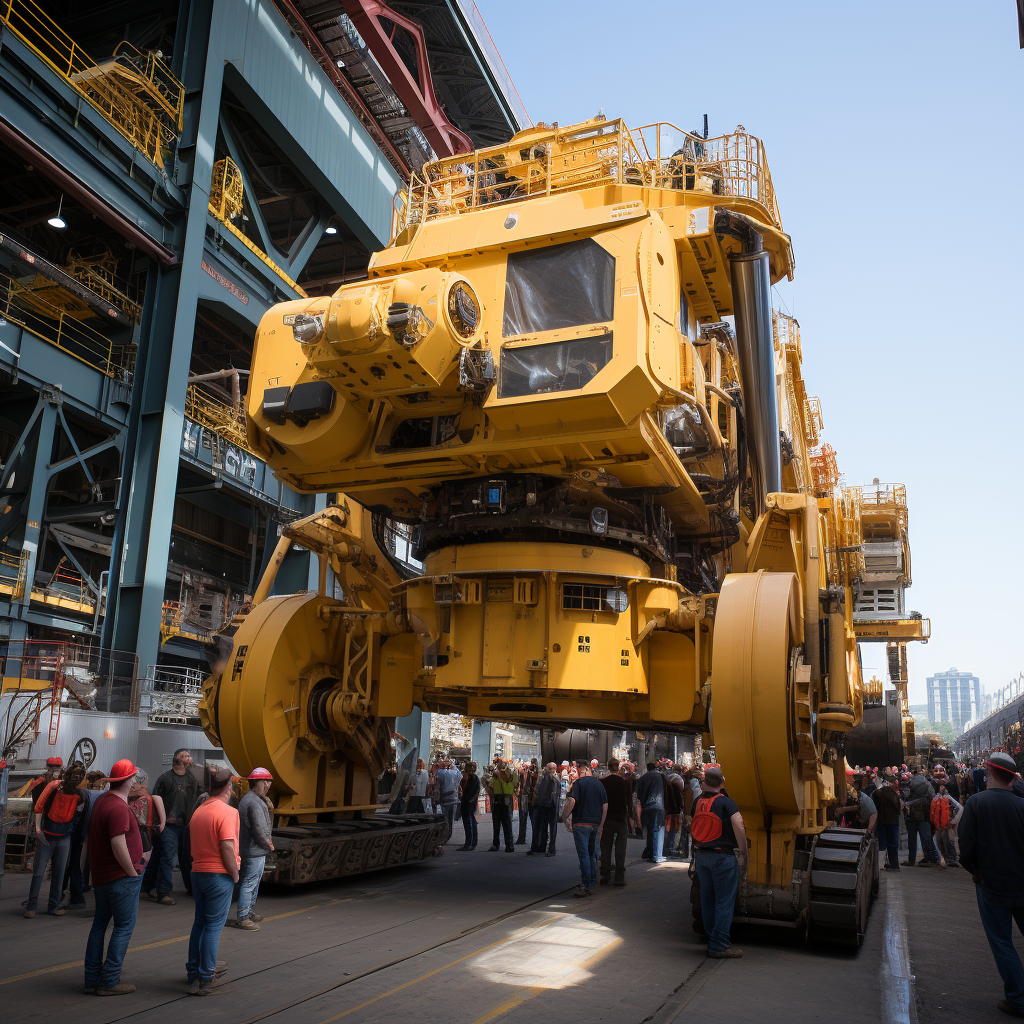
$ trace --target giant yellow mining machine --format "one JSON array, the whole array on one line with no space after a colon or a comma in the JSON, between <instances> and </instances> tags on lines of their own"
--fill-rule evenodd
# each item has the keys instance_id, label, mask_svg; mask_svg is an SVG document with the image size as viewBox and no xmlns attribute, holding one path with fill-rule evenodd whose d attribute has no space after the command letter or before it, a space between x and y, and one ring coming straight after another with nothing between
<instances>
[{"instance_id":1,"label":"giant yellow mining machine","mask_svg":"<svg viewBox=\"0 0 1024 1024\"><path fill-rule=\"evenodd\" d=\"M429 855L444 838L437 824L371 814L394 719L418 708L540 726L699 731L714 748L746 823L751 855L736 907L740 920L769 921L842 942L859 942L877 881L876 847L863 832L830 827L829 806L845 795L844 736L861 721L862 698L851 590L857 571L856 501L838 485L815 487L821 410L805 391L798 324L772 311L771 285L794 270L762 144L743 129L711 139L662 123L635 130L602 116L572 127L538 125L501 146L428 164L397 203L393 240L370 264L369 277L325 297L282 303L264 317L257 335L248 404L249 441L292 488L338 494L335 505L287 528L248 614L236 618L230 657L205 688L206 728L240 770L263 764L274 772L284 878L321 877ZM293 543L319 556L319 591L271 597L275 568ZM411 570L393 557L389 536L406 531L421 568Z\"/></svg>"}]
</instances>

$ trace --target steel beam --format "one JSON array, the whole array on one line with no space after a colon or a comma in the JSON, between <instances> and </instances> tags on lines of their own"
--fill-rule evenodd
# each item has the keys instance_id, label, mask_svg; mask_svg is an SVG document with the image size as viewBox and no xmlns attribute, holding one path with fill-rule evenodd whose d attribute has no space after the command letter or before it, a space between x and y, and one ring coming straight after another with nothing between
<instances>
[{"instance_id":1,"label":"steel beam","mask_svg":"<svg viewBox=\"0 0 1024 1024\"><path fill-rule=\"evenodd\" d=\"M930 618L918 619L888 620L854 620L853 627L857 642L920 641L927 641L930 637Z\"/></svg>"},{"instance_id":2,"label":"steel beam","mask_svg":"<svg viewBox=\"0 0 1024 1024\"><path fill-rule=\"evenodd\" d=\"M37 561L42 524L50 476L46 469L51 459L58 413L56 400L50 399L43 401L39 417L31 480L25 507L25 527L23 549L26 556L26 580L25 591L19 602L23 608L29 607Z\"/></svg>"},{"instance_id":3,"label":"steel beam","mask_svg":"<svg viewBox=\"0 0 1024 1024\"><path fill-rule=\"evenodd\" d=\"M183 251L179 266L155 268L149 274L122 480L123 507L115 529L111 569L112 585L104 624L103 647L136 651L142 666L157 663L167 561L184 416L184 407L199 292L222 82L222 63L209 34L216 0L200 0L188 8L181 77L187 91L185 129L179 149L180 178L191 183L189 209L176 238Z\"/></svg>"}]
</instances>

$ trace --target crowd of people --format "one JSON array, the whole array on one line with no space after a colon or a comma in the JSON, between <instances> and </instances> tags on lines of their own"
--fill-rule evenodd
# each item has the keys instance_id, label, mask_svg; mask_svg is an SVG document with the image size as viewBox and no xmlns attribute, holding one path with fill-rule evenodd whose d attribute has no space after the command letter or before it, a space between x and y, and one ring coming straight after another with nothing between
<instances>
[{"instance_id":1,"label":"crowd of people","mask_svg":"<svg viewBox=\"0 0 1024 1024\"><path fill-rule=\"evenodd\" d=\"M907 764L882 768L857 766L847 769L848 792L853 795L849 804L836 808L835 817L840 824L864 828L877 834L880 852L886 855L885 870L898 871L900 867L921 866L960 867L960 857L957 830L965 802L971 794L985 788L985 772L979 768L972 769L965 765L939 762L930 767L922 766L912 771ZM904 842L907 848L906 859L900 862L899 851ZM916 858L920 846L921 860ZM905 827L901 836L900 823Z\"/></svg>"},{"instance_id":2,"label":"crowd of people","mask_svg":"<svg viewBox=\"0 0 1024 1024\"><path fill-rule=\"evenodd\" d=\"M94 893L94 917L85 952L84 991L104 996L132 993L136 987L121 981L121 971L142 898L162 907L175 905L173 866L177 860L182 888L196 904L184 975L189 995L206 995L222 985L227 968L217 957L221 934L237 901L233 925L248 932L260 929L256 903L267 855L273 851L272 773L259 767L248 776L246 793L228 768L207 767L200 782L188 751L180 748L150 791L148 775L127 759L115 762L108 775L51 757L44 774L22 788L32 801L36 840L33 872L23 917L35 918L47 869L51 872L45 912L55 916L86 907L86 893ZM689 857L700 888L700 902L709 958L742 957L730 940L734 904L748 854L743 817L727 792L723 770L718 764L688 767L665 760L647 763L641 775L629 761L540 763L496 758L479 773L476 761L457 762L442 754L428 766L422 759L396 795L397 768L391 765L379 779L379 794L392 798L391 810L443 813L451 838L458 817L464 832L460 853L477 850L480 801L491 817L492 839L487 851L511 853L524 844L527 856L555 856L559 825L571 833L581 872L573 897L589 898L599 885L626 886L626 845L630 834L644 837L643 859L659 865L670 857ZM833 808L836 822L876 833L889 872L913 866L966 867L975 882L981 920L1005 986L1004 1012L1024 1018L1024 969L1012 943L1012 922L1024 932L1024 783L1011 756L996 751L981 765L854 767L848 770L847 801ZM513 813L518 808L518 837L514 838Z\"/></svg>"},{"instance_id":3,"label":"crowd of people","mask_svg":"<svg viewBox=\"0 0 1024 1024\"><path fill-rule=\"evenodd\" d=\"M224 982L227 966L216 957L232 903L237 901L236 917L230 923L242 930L257 931L262 917L254 910L267 855L273 851L272 806L268 795L273 780L270 771L258 767L248 776L246 793L229 768L206 767L202 783L194 772L190 752L181 748L173 753L171 766L149 791L147 773L125 758L115 763L108 774L87 771L79 760L64 767L60 758L49 758L44 775L24 787L33 802L36 843L30 890L23 917L34 918L47 866L51 874L46 913L56 916L87 907L86 893L92 891L96 909L84 957L84 992L107 996L133 993L136 986L120 981L123 962L136 923L140 899L173 907L173 866L177 859L183 889L194 900L195 913L184 971L188 994L200 996L213 992Z\"/></svg>"}]
</instances>

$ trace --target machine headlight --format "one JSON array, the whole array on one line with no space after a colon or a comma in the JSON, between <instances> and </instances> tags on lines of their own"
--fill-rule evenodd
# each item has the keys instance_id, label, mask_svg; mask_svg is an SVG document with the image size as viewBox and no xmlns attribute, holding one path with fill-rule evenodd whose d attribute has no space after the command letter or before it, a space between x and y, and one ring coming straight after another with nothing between
<instances>
[{"instance_id":1,"label":"machine headlight","mask_svg":"<svg viewBox=\"0 0 1024 1024\"><path fill-rule=\"evenodd\" d=\"M285 315L282 322L287 326L292 326L293 335L296 342L307 345L316 341L323 334L324 319L322 315L300 314Z\"/></svg>"},{"instance_id":2,"label":"machine headlight","mask_svg":"<svg viewBox=\"0 0 1024 1024\"><path fill-rule=\"evenodd\" d=\"M480 313L479 303L473 291L466 283L458 281L448 291L447 308L449 320L454 331L462 338L471 338L476 331Z\"/></svg>"}]
</instances>

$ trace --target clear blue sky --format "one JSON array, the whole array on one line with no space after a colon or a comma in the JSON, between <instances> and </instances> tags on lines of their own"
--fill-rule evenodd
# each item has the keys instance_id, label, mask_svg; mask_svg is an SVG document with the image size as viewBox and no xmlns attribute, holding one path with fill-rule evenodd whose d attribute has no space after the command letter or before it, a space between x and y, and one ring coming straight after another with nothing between
<instances>
[{"instance_id":1,"label":"clear blue sky","mask_svg":"<svg viewBox=\"0 0 1024 1024\"><path fill-rule=\"evenodd\" d=\"M849 484L902 481L908 486L914 583L907 603L931 619L933 640L910 646L911 701L923 702L926 675L954 666L977 673L989 692L1024 670L1024 459L1020 453L1024 404L1024 217L1022 213L1024 70L1013 1L859 3L815 2L615 3L476 0L532 119L576 123L602 110L636 125L665 120L691 129L708 113L712 136L742 125L765 141L785 228L794 237L796 280L777 289L777 303L801 321L808 390L822 399L826 432ZM884 675L884 646L863 646L865 676Z\"/></svg>"}]
</instances>

